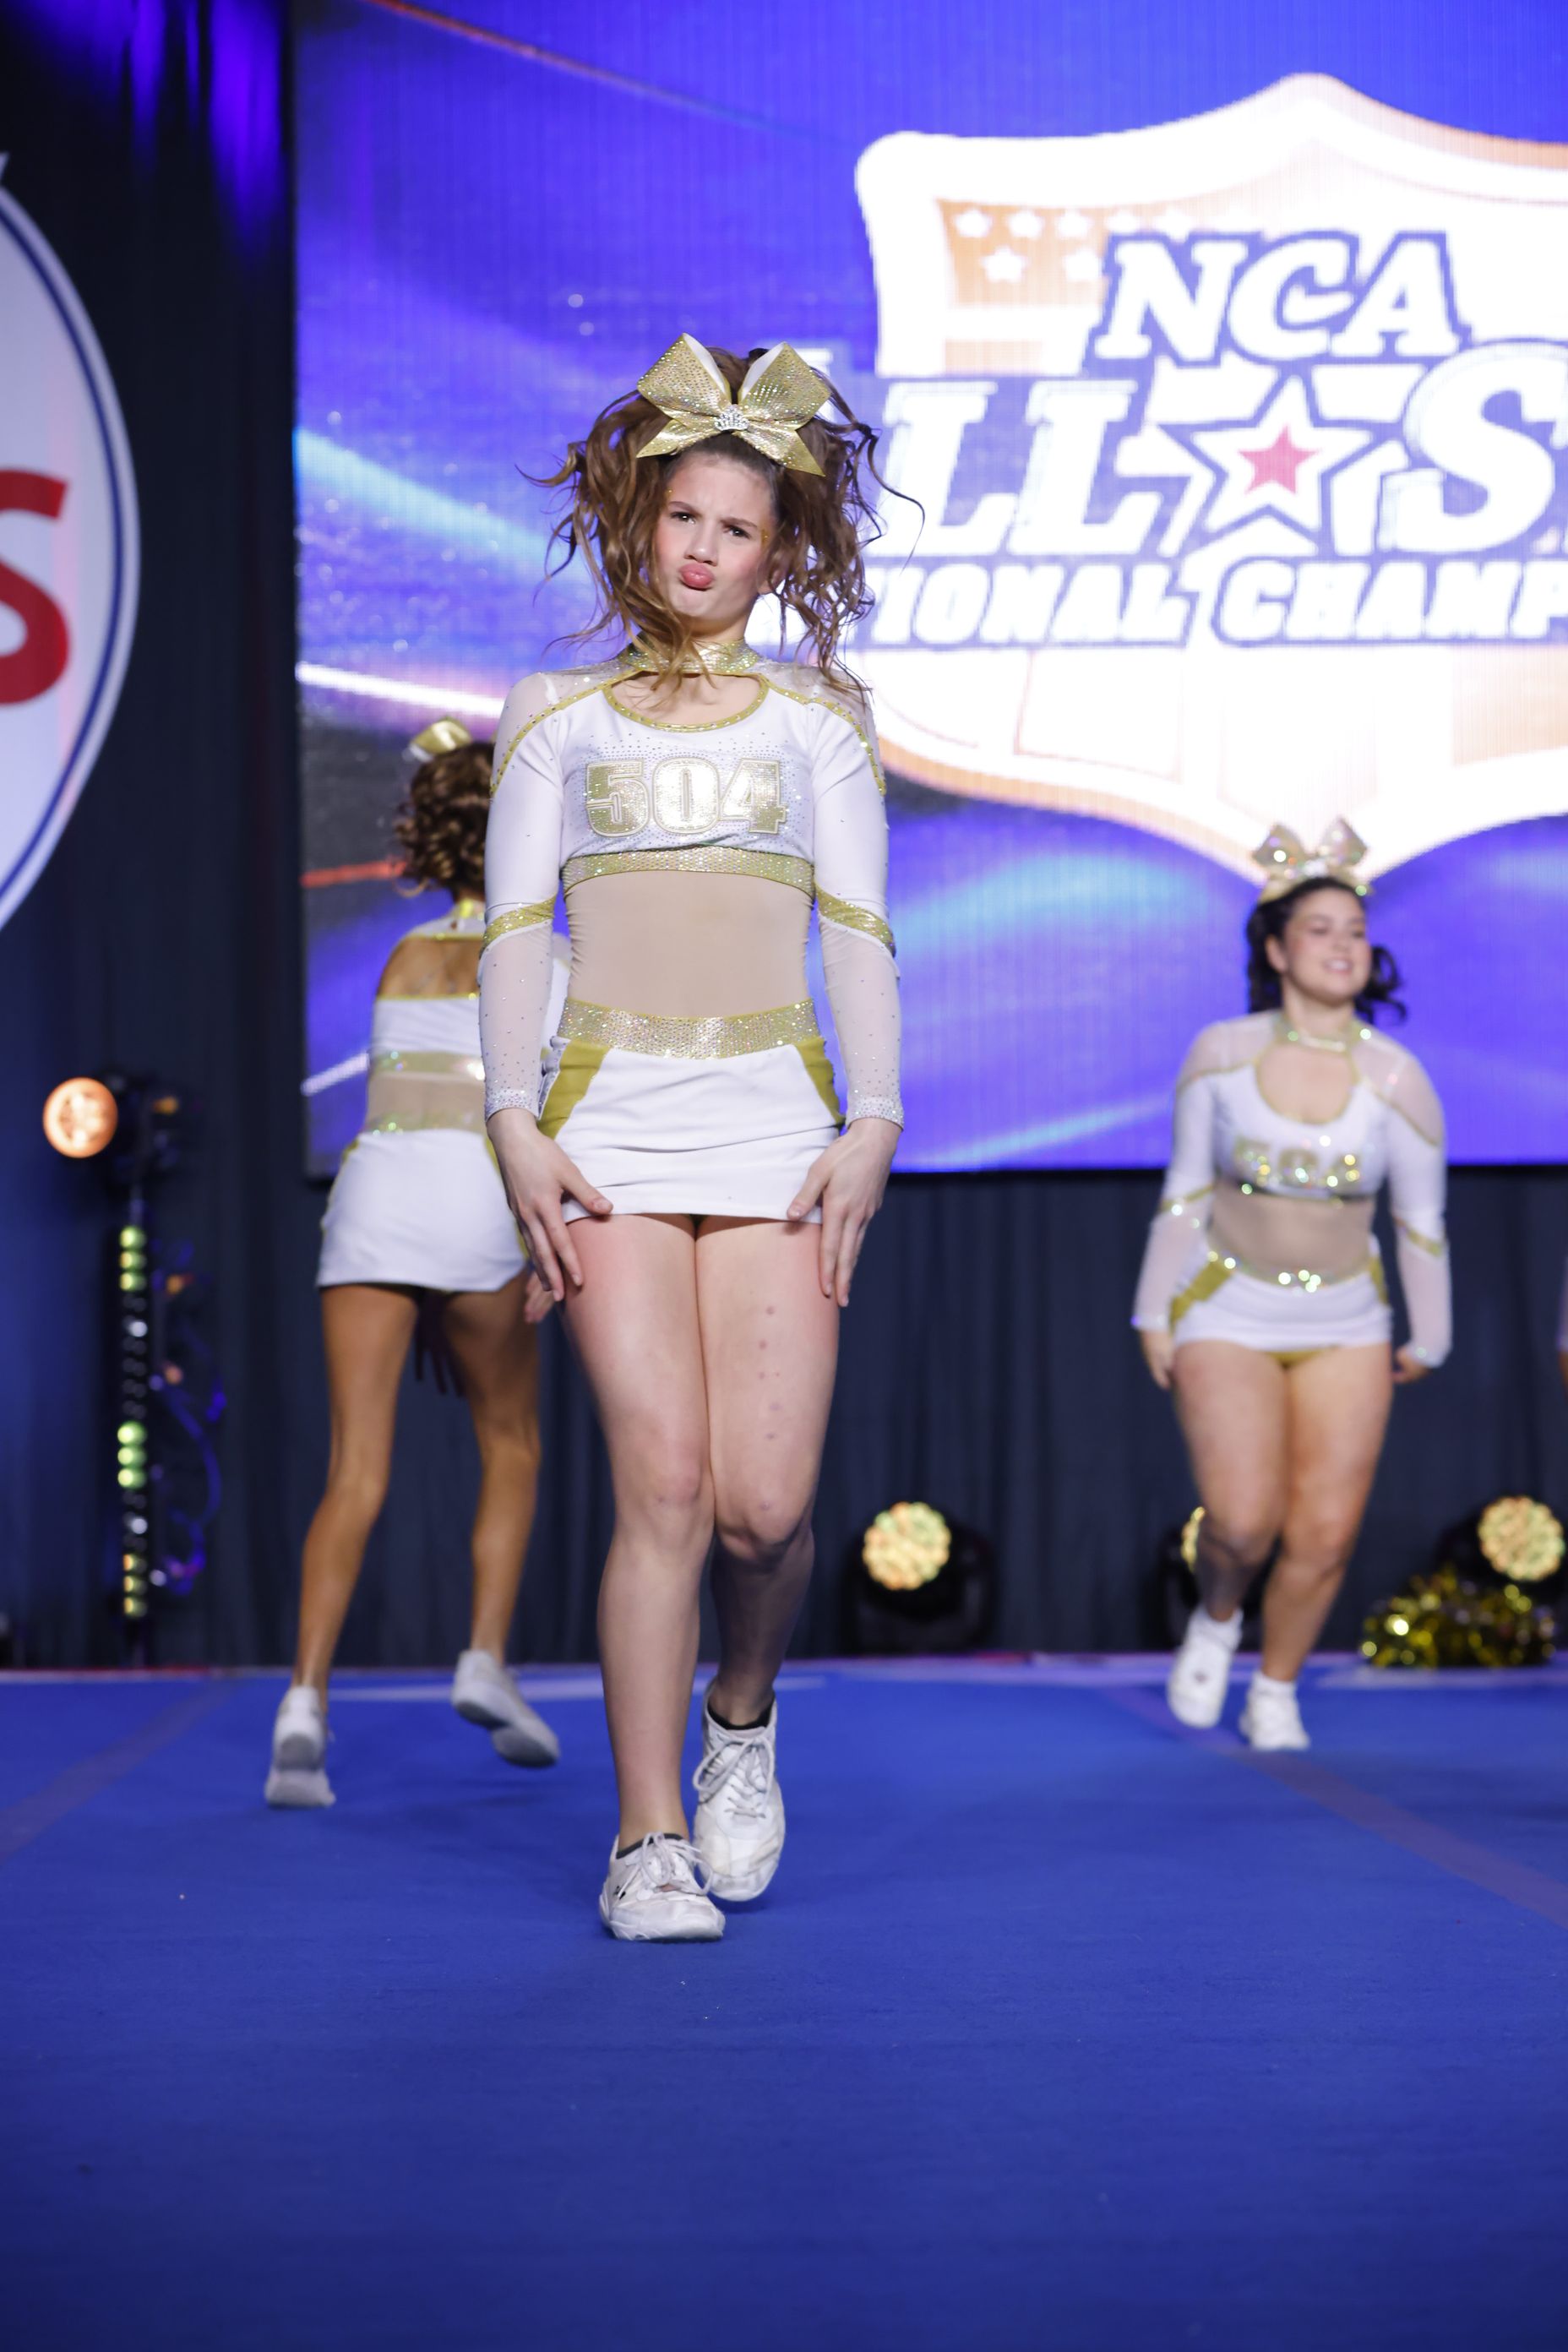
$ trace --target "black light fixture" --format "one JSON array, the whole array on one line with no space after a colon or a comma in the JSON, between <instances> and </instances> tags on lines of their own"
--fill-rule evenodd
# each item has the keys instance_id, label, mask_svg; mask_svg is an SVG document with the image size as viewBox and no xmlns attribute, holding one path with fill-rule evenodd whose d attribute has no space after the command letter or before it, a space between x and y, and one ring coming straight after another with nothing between
<instances>
[{"instance_id":1,"label":"black light fixture","mask_svg":"<svg viewBox=\"0 0 1568 2352\"><path fill-rule=\"evenodd\" d=\"M923 1502L905 1500L879 1512L848 1548L842 1581L842 1640L847 1654L906 1655L957 1653L983 1646L990 1633L996 1606L994 1549L984 1538Z\"/></svg>"}]
</instances>

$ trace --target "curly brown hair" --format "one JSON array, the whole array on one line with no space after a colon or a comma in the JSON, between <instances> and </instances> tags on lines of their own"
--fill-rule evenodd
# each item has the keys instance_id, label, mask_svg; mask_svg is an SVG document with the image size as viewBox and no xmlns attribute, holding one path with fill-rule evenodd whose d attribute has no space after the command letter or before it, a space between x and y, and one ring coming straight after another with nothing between
<instances>
[{"instance_id":1,"label":"curly brown hair","mask_svg":"<svg viewBox=\"0 0 1568 2352\"><path fill-rule=\"evenodd\" d=\"M425 761L414 774L392 831L403 853L403 874L418 883L447 889L454 898L483 896L485 836L489 805L494 744L487 740L468 742Z\"/></svg>"},{"instance_id":2,"label":"curly brown hair","mask_svg":"<svg viewBox=\"0 0 1568 2352\"><path fill-rule=\"evenodd\" d=\"M1281 979L1268 957L1268 940L1281 939L1292 914L1314 892L1337 889L1360 901L1363 895L1351 885L1330 877L1310 877L1276 898L1254 906L1244 927L1247 953L1246 976L1249 1012L1278 1009L1282 1000ZM1408 1013L1397 992L1404 982L1392 951L1378 944L1372 948L1372 970L1365 990L1354 1005L1361 1019L1375 1024L1379 1007L1386 1007L1402 1023Z\"/></svg>"},{"instance_id":3,"label":"curly brown hair","mask_svg":"<svg viewBox=\"0 0 1568 2352\"><path fill-rule=\"evenodd\" d=\"M666 675L689 664L695 648L687 623L665 604L651 577L653 539L670 474L685 456L698 452L734 458L769 482L777 521L771 562L772 592L802 625L810 659L840 686L857 686L839 652L843 635L870 608L862 551L880 531L863 476L884 488L875 463L877 438L829 384L829 394L845 422L815 418L800 428L800 436L822 469L819 476L778 465L734 433L713 434L688 450L639 464L637 452L668 422L663 412L636 391L606 405L556 473L534 478L542 488L570 488L565 509L551 538L561 552L552 572L581 553L597 591L595 615L567 641L584 644L616 623L643 640ZM735 398L749 365L763 352L761 345L742 357L721 347L707 348Z\"/></svg>"}]
</instances>

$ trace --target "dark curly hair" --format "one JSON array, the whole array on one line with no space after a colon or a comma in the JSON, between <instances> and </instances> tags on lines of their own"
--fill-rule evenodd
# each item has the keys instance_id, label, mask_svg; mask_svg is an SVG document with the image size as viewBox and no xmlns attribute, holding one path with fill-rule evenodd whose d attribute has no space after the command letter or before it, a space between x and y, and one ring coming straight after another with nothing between
<instances>
[{"instance_id":1,"label":"dark curly hair","mask_svg":"<svg viewBox=\"0 0 1568 2352\"><path fill-rule=\"evenodd\" d=\"M814 418L799 433L822 471L816 476L774 463L735 433L714 434L688 450L640 464L637 453L668 422L663 412L636 391L606 405L556 473L535 478L541 488L568 489L567 506L551 538L560 552L554 572L581 553L598 593L594 618L568 642L585 643L616 623L644 640L666 674L684 667L694 650L687 624L665 604L651 579L653 539L670 473L688 454L716 454L740 462L769 483L778 524L773 544L772 592L802 625L811 660L840 686L857 684L839 656L844 635L870 609L862 550L880 530L862 473L882 485L875 463L877 437L828 386L843 422ZM723 348L708 347L733 397L762 346L742 357Z\"/></svg>"},{"instance_id":2,"label":"dark curly hair","mask_svg":"<svg viewBox=\"0 0 1568 2352\"><path fill-rule=\"evenodd\" d=\"M1330 889L1341 891L1359 902L1363 895L1349 884L1331 877L1309 877L1289 891L1255 906L1247 919L1245 934L1247 954L1246 972L1249 1012L1277 1009L1282 1002L1281 979L1268 958L1267 942L1281 938L1293 913L1313 893ZM1407 1017L1406 1008L1395 993L1403 984L1397 964L1388 949L1374 945L1372 950L1372 971L1365 990L1356 1000L1355 1010L1363 1020L1374 1024L1379 1007L1389 1009L1401 1022Z\"/></svg>"},{"instance_id":3,"label":"dark curly hair","mask_svg":"<svg viewBox=\"0 0 1568 2352\"><path fill-rule=\"evenodd\" d=\"M485 836L489 803L494 742L487 740L468 742L425 761L415 773L392 830L403 854L403 874L419 884L445 888L456 898L483 896Z\"/></svg>"}]
</instances>

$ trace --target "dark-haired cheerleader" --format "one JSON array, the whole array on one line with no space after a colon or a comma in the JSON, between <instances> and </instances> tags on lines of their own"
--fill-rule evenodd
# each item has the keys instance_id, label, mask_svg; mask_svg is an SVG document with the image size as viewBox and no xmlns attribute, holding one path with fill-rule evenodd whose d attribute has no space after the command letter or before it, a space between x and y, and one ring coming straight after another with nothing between
<instances>
[{"instance_id":1,"label":"dark-haired cheerleader","mask_svg":"<svg viewBox=\"0 0 1568 2352\"><path fill-rule=\"evenodd\" d=\"M865 428L820 415L837 395L785 345L741 359L683 336L630 394L602 415L556 479L571 489L565 543L585 558L600 593L600 621L631 638L614 661L526 679L509 697L500 727L481 1003L489 1128L512 1204L587 1373L609 1450L617 1516L601 1593L598 1628L621 1815L599 1907L612 1935L633 1940L711 1938L724 1923L710 1896L745 1902L773 1879L784 1842L773 1685L812 1569L811 1514L836 1364L837 1325L866 1228L880 1202L900 1127L898 992L885 903L886 828L879 765L864 700L837 656L842 629L864 607ZM679 1769L697 1656L699 1582L714 1539L721 1664L706 1701L690 1837ZM573 950L571 985L541 1101L535 1055L557 886L565 891ZM849 1097L845 1131L804 968L813 898ZM744 641L753 604L770 592L802 624L811 662L764 661Z\"/></svg>"},{"instance_id":2,"label":"dark-haired cheerleader","mask_svg":"<svg viewBox=\"0 0 1568 2352\"><path fill-rule=\"evenodd\" d=\"M505 1671L505 1653L534 1510L539 1455L535 1320L549 1309L548 1293L527 1276L521 1242L485 1139L477 996L484 845L493 746L471 740L458 721L440 719L410 747L424 756L396 828L408 878L453 897L450 913L415 927L395 948L382 975L373 1013L366 1123L345 1157L328 1202L318 1276L331 1414L331 1451L326 1488L306 1537L295 1678L277 1711L266 1797L273 1806L304 1808L333 1801L325 1769L328 1683L333 1654L388 1482L399 1381L422 1307L438 1319L442 1342L457 1368L479 1442L482 1480L472 1533L473 1608L470 1644L458 1663L451 1700L460 1715L488 1730L499 1753L514 1764L553 1763L559 1745Z\"/></svg>"},{"instance_id":3,"label":"dark-haired cheerleader","mask_svg":"<svg viewBox=\"0 0 1568 2352\"><path fill-rule=\"evenodd\" d=\"M1364 848L1342 820L1313 856L1282 827L1256 854L1269 877L1247 925L1249 1013L1201 1031L1178 1078L1173 1156L1144 1259L1134 1318L1153 1379L1173 1390L1204 1509L1197 1550L1200 1600L1173 1667L1167 1695L1173 1712L1188 1725L1213 1726L1222 1711L1247 1590L1279 1545L1264 1600L1262 1655L1240 1722L1258 1748L1305 1748L1295 1685L1335 1598L1356 1538L1384 1439L1393 1385L1416 1381L1446 1358L1450 1332L1442 1113L1435 1091L1416 1058L1372 1026L1378 1008L1396 1004L1397 972L1385 950L1369 945L1356 864ZM1388 1184L1411 1336L1391 1359L1391 1312L1372 1222L1376 1193Z\"/></svg>"}]
</instances>

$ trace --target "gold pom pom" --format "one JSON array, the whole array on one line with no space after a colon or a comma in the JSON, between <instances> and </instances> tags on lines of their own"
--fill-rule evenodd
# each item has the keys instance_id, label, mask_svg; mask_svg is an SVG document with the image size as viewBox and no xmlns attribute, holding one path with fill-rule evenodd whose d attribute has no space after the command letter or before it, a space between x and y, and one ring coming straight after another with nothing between
<instances>
[{"instance_id":1,"label":"gold pom pom","mask_svg":"<svg viewBox=\"0 0 1568 2352\"><path fill-rule=\"evenodd\" d=\"M951 1557L952 1538L948 1523L937 1510L922 1503L901 1502L879 1513L867 1531L862 1547L862 1561L872 1579L890 1591L911 1591L933 1580Z\"/></svg>"},{"instance_id":2,"label":"gold pom pom","mask_svg":"<svg viewBox=\"0 0 1568 2352\"><path fill-rule=\"evenodd\" d=\"M1564 1530L1549 1507L1524 1496L1498 1498L1481 1514L1477 1529L1479 1542L1488 1563L1507 1579L1533 1583L1551 1578L1562 1565L1564 1550Z\"/></svg>"}]
</instances>

